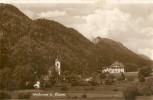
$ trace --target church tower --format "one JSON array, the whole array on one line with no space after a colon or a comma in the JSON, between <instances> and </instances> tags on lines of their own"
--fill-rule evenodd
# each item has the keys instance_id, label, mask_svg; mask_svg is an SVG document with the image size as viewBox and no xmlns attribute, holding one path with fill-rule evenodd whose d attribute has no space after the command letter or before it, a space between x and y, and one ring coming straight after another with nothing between
<instances>
[{"instance_id":1,"label":"church tower","mask_svg":"<svg viewBox=\"0 0 153 100\"><path fill-rule=\"evenodd\" d=\"M57 59L55 61L55 68L59 76L61 73L61 65L59 59L58 61L58 56Z\"/></svg>"}]
</instances>

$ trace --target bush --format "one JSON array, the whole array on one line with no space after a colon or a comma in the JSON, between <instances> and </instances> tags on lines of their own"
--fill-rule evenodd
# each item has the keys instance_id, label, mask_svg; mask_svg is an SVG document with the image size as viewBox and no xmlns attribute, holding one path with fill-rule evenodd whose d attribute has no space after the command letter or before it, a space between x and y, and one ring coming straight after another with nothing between
<instances>
[{"instance_id":1,"label":"bush","mask_svg":"<svg viewBox=\"0 0 153 100\"><path fill-rule=\"evenodd\" d=\"M75 90L79 91L80 90L77 86L75 89Z\"/></svg>"},{"instance_id":2,"label":"bush","mask_svg":"<svg viewBox=\"0 0 153 100\"><path fill-rule=\"evenodd\" d=\"M128 87L124 90L123 94L125 98L125 100L135 100L137 96L139 96L140 95L138 91L138 88L136 87Z\"/></svg>"},{"instance_id":3,"label":"bush","mask_svg":"<svg viewBox=\"0 0 153 100\"><path fill-rule=\"evenodd\" d=\"M143 86L140 92L143 96L144 95L148 96L153 94L153 92L150 90L152 89L147 86Z\"/></svg>"},{"instance_id":4,"label":"bush","mask_svg":"<svg viewBox=\"0 0 153 100\"><path fill-rule=\"evenodd\" d=\"M91 88L88 87L84 88L84 91L90 91L90 89Z\"/></svg>"},{"instance_id":5,"label":"bush","mask_svg":"<svg viewBox=\"0 0 153 100\"><path fill-rule=\"evenodd\" d=\"M95 88L94 87L90 87L91 90L95 90Z\"/></svg>"},{"instance_id":6,"label":"bush","mask_svg":"<svg viewBox=\"0 0 153 100\"><path fill-rule=\"evenodd\" d=\"M110 80L105 80L105 85L114 85L115 83L113 79L108 79Z\"/></svg>"},{"instance_id":7,"label":"bush","mask_svg":"<svg viewBox=\"0 0 153 100\"><path fill-rule=\"evenodd\" d=\"M87 98L87 96L88 95L84 94L80 97L85 98Z\"/></svg>"},{"instance_id":8,"label":"bush","mask_svg":"<svg viewBox=\"0 0 153 100\"><path fill-rule=\"evenodd\" d=\"M74 87L75 86L79 86L79 82L77 81L75 81L71 83L71 86Z\"/></svg>"},{"instance_id":9,"label":"bush","mask_svg":"<svg viewBox=\"0 0 153 100\"><path fill-rule=\"evenodd\" d=\"M4 92L0 92L0 99L11 99L11 96Z\"/></svg>"},{"instance_id":10,"label":"bush","mask_svg":"<svg viewBox=\"0 0 153 100\"><path fill-rule=\"evenodd\" d=\"M30 93L19 93L18 95L18 99L30 99L31 96Z\"/></svg>"},{"instance_id":11,"label":"bush","mask_svg":"<svg viewBox=\"0 0 153 100\"><path fill-rule=\"evenodd\" d=\"M113 89L113 91L120 91L117 89Z\"/></svg>"},{"instance_id":12,"label":"bush","mask_svg":"<svg viewBox=\"0 0 153 100\"><path fill-rule=\"evenodd\" d=\"M68 91L68 87L66 86L62 86L61 89L61 91Z\"/></svg>"},{"instance_id":13,"label":"bush","mask_svg":"<svg viewBox=\"0 0 153 100\"><path fill-rule=\"evenodd\" d=\"M90 81L91 86L95 86L99 85L99 83L94 81Z\"/></svg>"},{"instance_id":14,"label":"bush","mask_svg":"<svg viewBox=\"0 0 153 100\"><path fill-rule=\"evenodd\" d=\"M75 96L71 98L77 99L79 97Z\"/></svg>"},{"instance_id":15,"label":"bush","mask_svg":"<svg viewBox=\"0 0 153 100\"><path fill-rule=\"evenodd\" d=\"M79 86L89 86L90 84L88 82L84 81L80 81L79 84Z\"/></svg>"},{"instance_id":16,"label":"bush","mask_svg":"<svg viewBox=\"0 0 153 100\"><path fill-rule=\"evenodd\" d=\"M147 79L142 89L142 94L145 95L153 95L153 86L152 81L153 83L153 78L148 78L150 79Z\"/></svg>"},{"instance_id":17,"label":"bush","mask_svg":"<svg viewBox=\"0 0 153 100\"><path fill-rule=\"evenodd\" d=\"M95 90L95 88L93 87L87 87L83 89L86 91Z\"/></svg>"},{"instance_id":18,"label":"bush","mask_svg":"<svg viewBox=\"0 0 153 100\"><path fill-rule=\"evenodd\" d=\"M77 86L87 86L91 85L87 82L83 81L75 81L71 83L71 85L72 87Z\"/></svg>"}]
</instances>

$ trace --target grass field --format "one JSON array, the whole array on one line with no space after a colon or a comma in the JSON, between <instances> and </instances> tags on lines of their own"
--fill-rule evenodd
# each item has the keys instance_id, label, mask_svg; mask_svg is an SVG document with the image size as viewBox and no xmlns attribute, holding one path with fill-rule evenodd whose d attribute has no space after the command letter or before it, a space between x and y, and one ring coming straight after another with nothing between
<instances>
[{"instance_id":1,"label":"grass field","mask_svg":"<svg viewBox=\"0 0 153 100\"><path fill-rule=\"evenodd\" d=\"M91 88L91 87L91 86L74 87L69 87L69 91L62 91L58 88L60 87L50 88L52 89L38 90L34 89L30 90L23 90L11 91L7 91L8 94L12 96L12 99L16 99L18 98L18 94L21 93L27 93L31 94L31 98L30 99L34 100L38 99L43 100L41 99L45 99L62 100L60 99L65 100L125 100L123 96L122 91L126 86L124 85L111 85L109 86L100 86L92 87L93 90L86 90L87 88ZM51 95L45 96L34 96L33 93L51 94L59 93L60 94L65 94L65 96L49 96ZM153 100L153 97L151 96L147 97L149 96L140 96L139 98L138 96L136 100ZM114 91L114 89L117 89L117 91ZM84 98L83 95L86 95Z\"/></svg>"},{"instance_id":2,"label":"grass field","mask_svg":"<svg viewBox=\"0 0 153 100\"><path fill-rule=\"evenodd\" d=\"M56 87L50 88L44 90L38 89L23 90L9 91L2 91L8 93L8 95L11 95L12 99L16 99L18 98L18 94L22 93L24 94L29 93L31 95L30 99L35 100L37 99L42 100L46 99L59 100L92 100L125 100L123 96L123 90L130 85L125 82L125 83L113 85L109 85L95 86L76 86L74 87L68 86L68 90L66 91L62 91L60 87ZM138 96L136 100L153 100L153 96ZM137 74L136 72L129 72L124 74L126 75L124 76L128 77L130 76L135 77L136 81L135 79L133 82L137 82ZM40 93L42 95L35 95L33 94L38 94ZM142 86L138 84L137 84L138 87ZM59 95L54 95L57 94ZM47 94L49 95L46 95Z\"/></svg>"},{"instance_id":3,"label":"grass field","mask_svg":"<svg viewBox=\"0 0 153 100\"><path fill-rule=\"evenodd\" d=\"M8 91L2 91L7 93L12 96L12 99L16 99L18 98L18 94L23 93L29 93L31 95L30 99L34 100L38 99L41 100L46 99L59 100L63 99L61 100L125 100L123 96L122 92L127 85L109 85L105 86L80 86L72 87L68 87L69 90L67 91L62 91L61 92L60 87L56 87L48 89L42 90L37 89L25 90ZM153 97L151 96L140 96L139 98L138 96L136 100L153 100ZM49 94L48 96L41 95L33 95L34 93ZM55 96L55 93L62 94L59 96ZM52 94L54 95L49 95ZM63 94L65 95L62 95Z\"/></svg>"},{"instance_id":4,"label":"grass field","mask_svg":"<svg viewBox=\"0 0 153 100\"><path fill-rule=\"evenodd\" d=\"M69 100L74 99L72 100L77 99L82 100L80 99L89 100L101 100L99 99L106 100L124 100L122 92L124 86L114 85L110 85L112 86L97 86L93 87L89 86L73 87L67 87L70 89L67 91L61 91L59 87L55 87L50 89L40 90L32 89L34 90L23 90L11 91L7 91L8 94L12 96L12 99L16 99L18 98L18 94L21 93L27 93L31 94L31 99L52 99L56 100L55 99L59 100L60 99L64 100L68 99ZM65 96L49 96L51 95L47 96L34 96L33 93L49 94L53 94L57 93L61 94L65 94ZM114 89L117 89L117 91L114 91ZM83 98L83 95L87 95L85 96Z\"/></svg>"}]
</instances>

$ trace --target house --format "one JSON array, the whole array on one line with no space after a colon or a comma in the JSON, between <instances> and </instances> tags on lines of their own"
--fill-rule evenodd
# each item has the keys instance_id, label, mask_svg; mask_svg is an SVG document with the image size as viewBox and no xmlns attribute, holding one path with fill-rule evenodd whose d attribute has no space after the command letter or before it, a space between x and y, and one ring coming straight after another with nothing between
<instances>
[{"instance_id":1,"label":"house","mask_svg":"<svg viewBox=\"0 0 153 100\"><path fill-rule=\"evenodd\" d=\"M38 89L40 88L40 81L37 81L35 85L34 83L34 87Z\"/></svg>"},{"instance_id":2,"label":"house","mask_svg":"<svg viewBox=\"0 0 153 100\"><path fill-rule=\"evenodd\" d=\"M124 73L125 71L125 69L123 68L125 68L123 64L117 61L115 61L112 65L106 68L101 72L103 72L116 73Z\"/></svg>"}]
</instances>

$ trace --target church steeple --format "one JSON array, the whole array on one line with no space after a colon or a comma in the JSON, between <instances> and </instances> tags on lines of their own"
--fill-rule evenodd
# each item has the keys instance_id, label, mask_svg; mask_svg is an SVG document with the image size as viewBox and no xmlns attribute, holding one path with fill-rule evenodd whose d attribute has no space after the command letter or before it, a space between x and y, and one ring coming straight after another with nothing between
<instances>
[{"instance_id":1,"label":"church steeple","mask_svg":"<svg viewBox=\"0 0 153 100\"><path fill-rule=\"evenodd\" d=\"M59 76L61 73L61 65L59 60L57 56L57 59L55 61L55 68Z\"/></svg>"}]
</instances>

